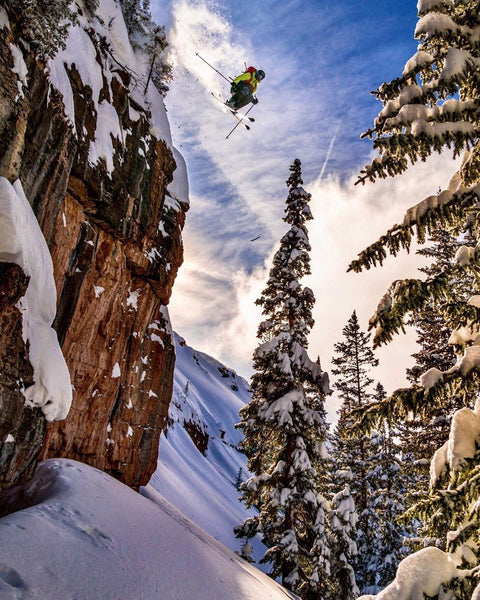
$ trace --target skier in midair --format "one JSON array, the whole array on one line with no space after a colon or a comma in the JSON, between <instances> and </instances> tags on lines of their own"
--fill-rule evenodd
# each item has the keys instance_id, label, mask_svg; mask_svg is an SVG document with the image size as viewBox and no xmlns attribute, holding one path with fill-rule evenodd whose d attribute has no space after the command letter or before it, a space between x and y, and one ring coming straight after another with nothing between
<instances>
[{"instance_id":1,"label":"skier in midair","mask_svg":"<svg viewBox=\"0 0 480 600\"><path fill-rule=\"evenodd\" d=\"M246 71L235 78L232 83L230 91L231 97L226 103L226 105L235 111L245 106L250 103L257 104L258 100L254 95L260 82L265 78L265 72L262 70L251 66L246 69Z\"/></svg>"}]
</instances>

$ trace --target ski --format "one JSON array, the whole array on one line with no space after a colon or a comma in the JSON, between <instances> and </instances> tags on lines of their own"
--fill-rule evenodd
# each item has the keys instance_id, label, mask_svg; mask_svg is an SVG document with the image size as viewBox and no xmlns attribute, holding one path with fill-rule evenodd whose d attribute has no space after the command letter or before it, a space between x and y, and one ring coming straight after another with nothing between
<instances>
[{"instance_id":1,"label":"ski","mask_svg":"<svg viewBox=\"0 0 480 600\"><path fill-rule=\"evenodd\" d=\"M248 116L247 116L246 112L245 114L239 113L228 106L224 100L215 94L216 93L211 92L211 95L218 101L225 106L228 110L237 120L242 121L247 120L251 122L255 122L255 118ZM244 125L249 129L249 128L245 122L241 123Z\"/></svg>"},{"instance_id":2,"label":"ski","mask_svg":"<svg viewBox=\"0 0 480 600\"><path fill-rule=\"evenodd\" d=\"M242 124L248 129L246 130L250 130L250 127L246 125L242 119L238 118L236 114L234 115L238 120L239 121L235 126L227 135L225 139L229 139L230 136L240 124ZM245 115L242 115L242 117L246 117L247 113L252 109L254 105L252 103L252 106L246 111Z\"/></svg>"},{"instance_id":3,"label":"ski","mask_svg":"<svg viewBox=\"0 0 480 600\"><path fill-rule=\"evenodd\" d=\"M239 121L231 130L226 136L225 139L229 139L229 138L234 131L242 124L243 125L248 129L246 130L250 130L250 127L246 125L246 124L239 120Z\"/></svg>"},{"instance_id":4,"label":"ski","mask_svg":"<svg viewBox=\"0 0 480 600\"><path fill-rule=\"evenodd\" d=\"M250 126L246 123L245 123L243 119L236 114L237 113L229 109L229 111L232 115L238 122L238 125L242 125L248 130L250 130Z\"/></svg>"}]
</instances>

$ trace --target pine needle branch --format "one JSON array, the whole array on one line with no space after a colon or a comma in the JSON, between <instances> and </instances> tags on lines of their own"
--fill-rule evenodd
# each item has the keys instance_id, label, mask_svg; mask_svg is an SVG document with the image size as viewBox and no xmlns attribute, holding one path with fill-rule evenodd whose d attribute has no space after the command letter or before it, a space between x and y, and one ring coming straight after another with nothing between
<instances>
[{"instance_id":1,"label":"pine needle branch","mask_svg":"<svg viewBox=\"0 0 480 600\"><path fill-rule=\"evenodd\" d=\"M426 234L431 235L436 228L449 228L455 231L455 223L466 217L468 211L472 209L479 200L480 186L476 186L452 195L449 191L442 192L439 196L429 197L408 211L402 225L396 224L382 237L359 254L359 258L351 262L347 271L360 272L364 269L369 269L377 264L382 265L388 253L395 257L402 248L409 251L414 231L419 243L424 243Z\"/></svg>"}]
</instances>

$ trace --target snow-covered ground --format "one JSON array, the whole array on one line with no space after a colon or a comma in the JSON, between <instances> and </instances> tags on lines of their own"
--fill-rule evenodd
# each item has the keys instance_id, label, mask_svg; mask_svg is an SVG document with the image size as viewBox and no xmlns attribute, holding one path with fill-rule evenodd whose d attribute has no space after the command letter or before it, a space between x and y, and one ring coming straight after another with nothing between
<instances>
[{"instance_id":1,"label":"snow-covered ground","mask_svg":"<svg viewBox=\"0 0 480 600\"><path fill-rule=\"evenodd\" d=\"M187 519L153 489L146 490L147 499L103 472L74 461L63 459L51 459L42 464L29 484L23 490L20 498L28 507L0 519L0 599L5 600L191 600L284 600L294 597L267 576L231 552Z\"/></svg>"},{"instance_id":2,"label":"snow-covered ground","mask_svg":"<svg viewBox=\"0 0 480 600\"><path fill-rule=\"evenodd\" d=\"M233 526L242 522L248 513L238 499L236 484L239 472L246 478L246 458L235 449L242 436L233 426L239 421L238 411L249 399L248 383L216 360L187 346L180 336L176 336L177 358L174 391L168 430L161 438L158 467L149 485L138 494L106 474L72 460L52 459L41 464L33 479L11 499L18 511L0 519L0 600L57 600L61 599L92 600L192 600L279 600L295 597L255 567L236 555L243 543L233 535ZM190 422L206 446L199 451L184 427ZM266 548L256 539L253 544L253 556L258 559Z\"/></svg>"},{"instance_id":3,"label":"snow-covered ground","mask_svg":"<svg viewBox=\"0 0 480 600\"><path fill-rule=\"evenodd\" d=\"M239 409L250 400L249 384L233 371L209 356L190 348L181 337L175 335L177 357L175 371L174 392L169 414L171 422L166 433L161 436L157 469L148 486L157 490L184 514L211 535L231 549L240 552L243 542L234 536L233 527L241 523L249 514L244 505L240 503L236 483L240 468L243 481L247 478L246 457L235 448L241 440L241 433L233 427L239 422ZM183 425L189 422L195 424L196 428L208 437L208 444L204 454L198 450ZM254 540L252 558L258 560L266 550L259 540Z\"/></svg>"}]
</instances>

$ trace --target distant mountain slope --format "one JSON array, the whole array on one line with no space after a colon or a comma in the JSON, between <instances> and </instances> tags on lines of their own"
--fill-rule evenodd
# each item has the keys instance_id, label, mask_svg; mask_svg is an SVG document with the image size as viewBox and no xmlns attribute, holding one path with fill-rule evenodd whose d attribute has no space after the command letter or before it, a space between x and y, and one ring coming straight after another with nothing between
<instances>
[{"instance_id":1,"label":"distant mountain slope","mask_svg":"<svg viewBox=\"0 0 480 600\"><path fill-rule=\"evenodd\" d=\"M80 600L213 600L286 600L294 597L268 577L231 552L187 519L150 487L147 499L105 473L83 464L67 459L52 459L41 464L32 480L19 490L17 501L28 506L0 520L0 598L7 600L61 600L69 598Z\"/></svg>"},{"instance_id":2,"label":"distant mountain slope","mask_svg":"<svg viewBox=\"0 0 480 600\"><path fill-rule=\"evenodd\" d=\"M236 481L241 468L242 479L247 479L246 457L235 448L241 439L241 433L233 427L239 422L239 409L250 400L249 385L247 381L211 357L189 347L180 336L175 335L176 351L176 363L173 396L169 414L169 427L160 440L158 465L149 485L157 490L178 509L203 529L231 549L240 552L243 542L234 536L233 527L243 521L248 514L243 504L239 502ZM258 560L266 549L258 540L254 540L252 557Z\"/></svg>"}]
</instances>

